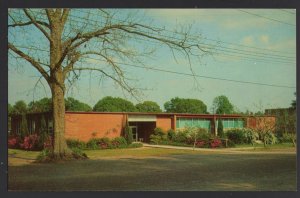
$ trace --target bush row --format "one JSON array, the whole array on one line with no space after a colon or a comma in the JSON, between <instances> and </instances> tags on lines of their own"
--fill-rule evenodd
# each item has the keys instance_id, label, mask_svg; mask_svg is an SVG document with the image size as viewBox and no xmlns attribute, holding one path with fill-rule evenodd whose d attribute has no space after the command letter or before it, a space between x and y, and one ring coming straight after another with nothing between
<instances>
[{"instance_id":1,"label":"bush row","mask_svg":"<svg viewBox=\"0 0 300 198\"><path fill-rule=\"evenodd\" d=\"M106 149L125 148L133 148L142 147L142 144L140 143L134 143L128 144L125 138L123 137L118 137L111 139L110 139L106 137L102 138L91 138L88 142L84 142L76 139L66 139L68 147L73 148L86 149L90 149L94 150L99 149Z\"/></svg>"},{"instance_id":2,"label":"bush row","mask_svg":"<svg viewBox=\"0 0 300 198\"><path fill-rule=\"evenodd\" d=\"M142 147L142 143L137 143L127 144L126 138L122 137L117 137L113 139L105 138L93 138L91 139L86 143L82 141L73 139L68 139L66 140L68 147L72 148L85 149L103 149L126 148L135 148ZM16 136L12 136L8 138L8 148L15 149L21 149L33 151L37 151L45 149L51 149L53 144L53 140L51 136L43 137L36 135L38 134L32 134L34 135L25 136L24 139L19 138L21 137Z\"/></svg>"},{"instance_id":3,"label":"bush row","mask_svg":"<svg viewBox=\"0 0 300 198\"><path fill-rule=\"evenodd\" d=\"M23 139L18 136L10 136L8 139L8 148L19 149L29 150L34 151L41 150L45 149L52 148L52 146L53 140L51 136L38 136L37 134L33 134L31 135L25 136L24 139Z\"/></svg>"},{"instance_id":4,"label":"bush row","mask_svg":"<svg viewBox=\"0 0 300 198\"><path fill-rule=\"evenodd\" d=\"M171 129L166 132L165 132L160 128L155 128L154 132L150 137L150 143L155 144L175 145L176 146L194 146L200 148L213 148L222 147L222 143L221 139L212 135L205 129L201 128L188 127L186 128L181 130L175 131Z\"/></svg>"},{"instance_id":5,"label":"bush row","mask_svg":"<svg viewBox=\"0 0 300 198\"><path fill-rule=\"evenodd\" d=\"M205 129L192 127L187 127L180 130L175 131L171 129L167 131L164 131L160 128L155 128L154 133L150 137L150 143L155 144L173 145L180 146L194 146L200 148L215 148L224 146L221 138L213 135ZM291 143L296 144L296 134L284 134L280 137L271 131L266 131L260 132L253 129L247 128L243 128L241 129L232 129L228 130L223 134L222 138L228 139L227 146L232 147L237 144L254 144L259 141L265 144L265 145L270 144L282 143L287 142Z\"/></svg>"}]
</instances>

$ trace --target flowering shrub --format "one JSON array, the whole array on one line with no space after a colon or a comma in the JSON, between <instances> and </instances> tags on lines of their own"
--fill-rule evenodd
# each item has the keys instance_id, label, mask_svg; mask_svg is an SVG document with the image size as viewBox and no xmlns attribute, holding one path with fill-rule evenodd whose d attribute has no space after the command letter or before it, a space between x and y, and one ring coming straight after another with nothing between
<instances>
[{"instance_id":1,"label":"flowering shrub","mask_svg":"<svg viewBox=\"0 0 300 198\"><path fill-rule=\"evenodd\" d=\"M21 148L27 150L37 150L39 149L38 146L39 137L35 134L27 136L24 139L23 143L21 144L20 145Z\"/></svg>"},{"instance_id":2,"label":"flowering shrub","mask_svg":"<svg viewBox=\"0 0 300 198\"><path fill-rule=\"evenodd\" d=\"M18 137L11 137L10 139L9 137L8 144L8 148L19 148L20 142L21 144L21 139Z\"/></svg>"},{"instance_id":3,"label":"flowering shrub","mask_svg":"<svg viewBox=\"0 0 300 198\"><path fill-rule=\"evenodd\" d=\"M208 146L207 145L207 141L203 140L197 140L195 144L196 147L201 148Z\"/></svg>"},{"instance_id":4,"label":"flowering shrub","mask_svg":"<svg viewBox=\"0 0 300 198\"><path fill-rule=\"evenodd\" d=\"M220 139L213 139L210 143L210 147L213 148L221 147L222 145L222 143Z\"/></svg>"}]
</instances>

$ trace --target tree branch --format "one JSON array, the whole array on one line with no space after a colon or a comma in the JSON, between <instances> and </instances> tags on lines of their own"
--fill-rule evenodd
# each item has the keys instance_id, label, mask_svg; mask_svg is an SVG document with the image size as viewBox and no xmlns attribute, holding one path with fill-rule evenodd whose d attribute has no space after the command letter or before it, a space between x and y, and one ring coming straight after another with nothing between
<instances>
[{"instance_id":1,"label":"tree branch","mask_svg":"<svg viewBox=\"0 0 300 198\"><path fill-rule=\"evenodd\" d=\"M8 44L8 48L15 52L17 54L24 59L33 65L42 75L49 84L50 82L50 78L47 72L43 69L41 65L31 57L26 54L20 50L16 48L13 44L9 43Z\"/></svg>"},{"instance_id":2,"label":"tree branch","mask_svg":"<svg viewBox=\"0 0 300 198\"><path fill-rule=\"evenodd\" d=\"M67 9L63 9L63 13L61 18L62 26L63 28L65 24L69 14L70 10L69 8Z\"/></svg>"},{"instance_id":3,"label":"tree branch","mask_svg":"<svg viewBox=\"0 0 300 198\"><path fill-rule=\"evenodd\" d=\"M38 24L36 20L31 15L28 11L27 9L23 9L23 10L26 15L37 28L45 35L47 39L51 42L51 39L49 35L40 25L41 24Z\"/></svg>"},{"instance_id":4,"label":"tree branch","mask_svg":"<svg viewBox=\"0 0 300 198\"><path fill-rule=\"evenodd\" d=\"M13 24L9 24L8 27L14 27L21 26L25 26L29 25L34 24L33 21L27 21L29 22L17 23L17 22ZM50 25L45 22L41 21L36 21L36 23L37 23L44 26L48 28L50 28Z\"/></svg>"}]
</instances>

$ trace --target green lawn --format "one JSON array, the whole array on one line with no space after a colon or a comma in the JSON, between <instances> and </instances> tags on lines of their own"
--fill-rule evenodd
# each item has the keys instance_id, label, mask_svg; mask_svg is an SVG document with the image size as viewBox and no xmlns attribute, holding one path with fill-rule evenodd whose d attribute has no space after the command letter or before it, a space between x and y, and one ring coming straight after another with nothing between
<instances>
[{"instance_id":1,"label":"green lawn","mask_svg":"<svg viewBox=\"0 0 300 198\"><path fill-rule=\"evenodd\" d=\"M30 152L15 150L9 150L9 155L15 155L9 158L9 173L8 184L9 190L52 190L56 191L97 190L103 191L126 190L133 191L154 190L158 191L163 190L186 190L209 191L278 191L296 191L296 154L292 152L282 154L274 153L263 154L259 152L255 152L251 153L247 152L237 154L183 150L151 148L137 148L135 149L101 150L85 151L90 158L89 160L62 162L53 164L44 164L34 163L29 159L34 159L38 154L38 152Z\"/></svg>"}]
</instances>

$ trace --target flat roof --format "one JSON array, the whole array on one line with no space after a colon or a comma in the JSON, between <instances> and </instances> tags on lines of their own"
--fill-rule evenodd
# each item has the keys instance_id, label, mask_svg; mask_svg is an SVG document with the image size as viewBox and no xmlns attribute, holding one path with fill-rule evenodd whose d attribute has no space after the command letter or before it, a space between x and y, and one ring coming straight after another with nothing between
<instances>
[{"instance_id":1,"label":"flat roof","mask_svg":"<svg viewBox=\"0 0 300 198\"><path fill-rule=\"evenodd\" d=\"M180 117L215 117L213 116L220 117L273 117L275 115L265 115L257 116L251 115L233 114L201 114L183 113L166 113L164 112L160 113L156 113L138 112L92 112L74 111L66 111L66 114L119 114L138 115L149 115L174 116L174 115Z\"/></svg>"}]
</instances>

